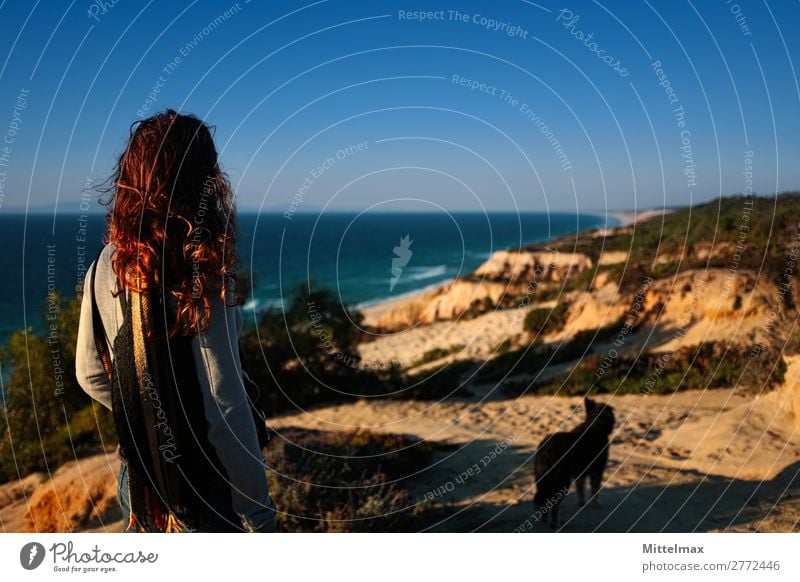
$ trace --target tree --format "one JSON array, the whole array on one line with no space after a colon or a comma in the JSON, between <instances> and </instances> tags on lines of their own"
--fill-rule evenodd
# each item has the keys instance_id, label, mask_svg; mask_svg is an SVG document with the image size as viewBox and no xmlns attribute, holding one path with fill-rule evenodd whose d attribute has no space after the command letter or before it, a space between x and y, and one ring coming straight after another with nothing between
<instances>
[{"instance_id":1,"label":"tree","mask_svg":"<svg viewBox=\"0 0 800 582\"><path fill-rule=\"evenodd\" d=\"M358 347L362 334L363 315L346 307L328 290L311 290L300 287L286 310L270 309L261 314L256 326L245 331L240 341L243 364L248 373L261 388L263 407L271 414L285 410L349 398L373 394L381 389L382 384L375 374L362 367Z\"/></svg>"},{"instance_id":2,"label":"tree","mask_svg":"<svg viewBox=\"0 0 800 582\"><path fill-rule=\"evenodd\" d=\"M45 303L41 333L31 329L15 331L0 352L3 367L9 374L2 387L2 404L0 408L0 483L36 470L53 469L55 465L97 450L101 444L116 444L112 415L105 409L91 400L78 385L75 374L75 354L81 297L65 302L56 294L51 294Z\"/></svg>"}]
</instances>

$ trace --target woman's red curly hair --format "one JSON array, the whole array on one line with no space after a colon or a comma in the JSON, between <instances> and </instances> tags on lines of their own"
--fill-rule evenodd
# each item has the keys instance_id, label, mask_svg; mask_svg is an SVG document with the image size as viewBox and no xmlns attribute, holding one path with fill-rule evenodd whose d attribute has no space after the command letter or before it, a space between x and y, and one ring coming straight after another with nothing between
<instances>
[{"instance_id":1,"label":"woman's red curly hair","mask_svg":"<svg viewBox=\"0 0 800 582\"><path fill-rule=\"evenodd\" d=\"M236 274L239 258L236 250L237 228L233 195L228 177L219 169L217 153L210 128L195 116L179 114L172 110L167 111L133 124L126 150L120 157L108 187L111 197L106 203L108 207L106 241L117 247L111 263L121 287L139 293L160 290L164 299L171 295L177 300L176 316L168 336L196 334L206 329L211 317L210 296L218 293L226 304L240 302Z\"/></svg>"}]
</instances>

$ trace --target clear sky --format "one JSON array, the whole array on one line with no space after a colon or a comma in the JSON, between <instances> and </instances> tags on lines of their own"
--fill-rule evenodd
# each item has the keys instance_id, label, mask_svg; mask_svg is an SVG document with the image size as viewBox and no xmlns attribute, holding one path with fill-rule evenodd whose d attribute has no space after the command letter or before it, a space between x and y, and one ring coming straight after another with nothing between
<instances>
[{"instance_id":1,"label":"clear sky","mask_svg":"<svg viewBox=\"0 0 800 582\"><path fill-rule=\"evenodd\" d=\"M107 177L135 119L169 107L198 115L214 125L223 164L237 188L239 208L276 210L377 209L585 211L688 204L751 189L765 195L800 187L800 92L798 88L800 5L796 2L716 1L570 2L486 1L415 2L279 1L24 1L0 3L0 210L52 208L77 212L83 185Z\"/></svg>"}]
</instances>

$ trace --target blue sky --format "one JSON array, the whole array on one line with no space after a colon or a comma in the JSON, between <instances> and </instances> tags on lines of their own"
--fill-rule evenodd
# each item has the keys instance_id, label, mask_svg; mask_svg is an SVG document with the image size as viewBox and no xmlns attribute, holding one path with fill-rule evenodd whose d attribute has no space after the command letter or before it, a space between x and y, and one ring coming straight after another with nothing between
<instances>
[{"instance_id":1,"label":"blue sky","mask_svg":"<svg viewBox=\"0 0 800 582\"><path fill-rule=\"evenodd\" d=\"M0 163L0 211L56 207L61 211L77 211L84 184L107 177L135 119L169 107L196 114L215 126L222 163L236 185L239 208L276 211L349 210L473 210L584 211L687 204L742 191L751 186L743 172L752 170L752 188L763 195L800 188L800 96L797 79L800 5L795 2L525 2L343 2L179 2L116 2L3 2L0 6L0 132L13 140ZM414 12L433 12L422 22Z\"/></svg>"}]
</instances>

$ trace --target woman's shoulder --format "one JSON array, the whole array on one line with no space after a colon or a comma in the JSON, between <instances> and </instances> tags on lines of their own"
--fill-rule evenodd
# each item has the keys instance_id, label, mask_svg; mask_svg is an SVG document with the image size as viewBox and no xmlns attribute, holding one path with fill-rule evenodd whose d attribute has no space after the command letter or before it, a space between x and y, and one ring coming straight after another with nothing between
<instances>
[{"instance_id":1,"label":"woman's shoulder","mask_svg":"<svg viewBox=\"0 0 800 582\"><path fill-rule=\"evenodd\" d=\"M111 264L112 259L114 254L116 250L114 243L106 243L102 248L99 254L99 261L105 264Z\"/></svg>"},{"instance_id":2,"label":"woman's shoulder","mask_svg":"<svg viewBox=\"0 0 800 582\"><path fill-rule=\"evenodd\" d=\"M88 269L94 268L100 271L111 267L114 252L117 250L113 243L105 243L97 252L97 254Z\"/></svg>"},{"instance_id":3,"label":"woman's shoulder","mask_svg":"<svg viewBox=\"0 0 800 582\"><path fill-rule=\"evenodd\" d=\"M90 267L92 278L96 280L96 285L98 289L107 289L115 292L116 286L116 278L113 272L112 262L114 253L116 249L112 242L104 245L98 253L97 257Z\"/></svg>"}]
</instances>

